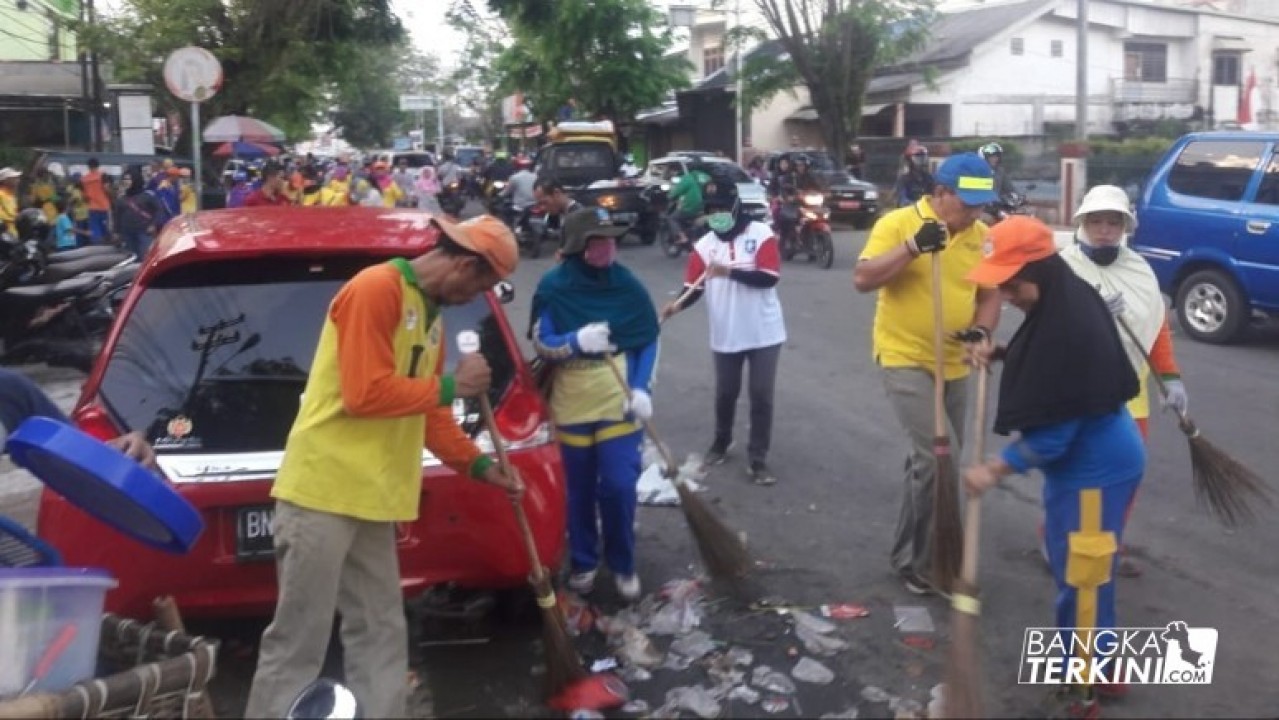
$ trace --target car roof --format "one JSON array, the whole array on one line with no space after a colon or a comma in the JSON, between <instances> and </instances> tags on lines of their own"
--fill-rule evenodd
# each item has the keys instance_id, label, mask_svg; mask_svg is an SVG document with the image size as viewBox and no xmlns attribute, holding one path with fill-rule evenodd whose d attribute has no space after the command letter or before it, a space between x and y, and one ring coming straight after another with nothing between
<instances>
[{"instance_id":1,"label":"car roof","mask_svg":"<svg viewBox=\"0 0 1279 720\"><path fill-rule=\"evenodd\" d=\"M713 155L703 155L687 154L682 153L667 156L656 159L650 162L692 162L715 163L733 163L732 159Z\"/></svg>"},{"instance_id":2,"label":"car roof","mask_svg":"<svg viewBox=\"0 0 1279 720\"><path fill-rule=\"evenodd\" d=\"M253 207L205 211L181 216L167 225L157 242L153 261L160 264L178 263L205 259L245 257L264 254L351 253L389 256L420 254L434 243L439 234L429 213L408 209L353 207Z\"/></svg>"},{"instance_id":3,"label":"car roof","mask_svg":"<svg viewBox=\"0 0 1279 720\"><path fill-rule=\"evenodd\" d=\"M1182 137L1182 140L1246 140L1279 141L1279 132L1243 131L1219 130L1190 133Z\"/></svg>"}]
</instances>

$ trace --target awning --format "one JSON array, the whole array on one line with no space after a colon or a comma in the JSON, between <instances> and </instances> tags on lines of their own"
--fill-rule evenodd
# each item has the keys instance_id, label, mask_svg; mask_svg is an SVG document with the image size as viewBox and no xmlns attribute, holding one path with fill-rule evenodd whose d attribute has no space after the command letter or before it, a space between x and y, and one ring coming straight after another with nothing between
<instances>
[{"instance_id":1,"label":"awning","mask_svg":"<svg viewBox=\"0 0 1279 720\"><path fill-rule=\"evenodd\" d=\"M637 124L641 124L662 126L674 124L679 121L679 111L677 106L670 106L657 109L646 110L636 114L635 121Z\"/></svg>"},{"instance_id":2,"label":"awning","mask_svg":"<svg viewBox=\"0 0 1279 720\"><path fill-rule=\"evenodd\" d=\"M1252 43L1248 42L1245 38L1233 36L1214 35L1212 42L1212 49L1215 51L1229 51L1245 53L1253 50Z\"/></svg>"},{"instance_id":3,"label":"awning","mask_svg":"<svg viewBox=\"0 0 1279 720\"><path fill-rule=\"evenodd\" d=\"M872 78L866 87L866 94L887 92L906 89L923 82L924 77L922 73L915 72L881 76Z\"/></svg>"}]
</instances>

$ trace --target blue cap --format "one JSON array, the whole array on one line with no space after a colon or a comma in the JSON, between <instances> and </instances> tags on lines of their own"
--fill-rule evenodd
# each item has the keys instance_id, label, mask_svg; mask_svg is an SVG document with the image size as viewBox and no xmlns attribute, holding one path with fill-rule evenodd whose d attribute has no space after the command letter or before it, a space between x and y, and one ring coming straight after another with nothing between
<instances>
[{"instance_id":1,"label":"blue cap","mask_svg":"<svg viewBox=\"0 0 1279 720\"><path fill-rule=\"evenodd\" d=\"M994 180L993 171L989 164L976 153L969 152L951 156L942 163L934 175L935 182L956 192L961 202L969 206L981 206L997 201L998 196L994 189Z\"/></svg>"}]
</instances>

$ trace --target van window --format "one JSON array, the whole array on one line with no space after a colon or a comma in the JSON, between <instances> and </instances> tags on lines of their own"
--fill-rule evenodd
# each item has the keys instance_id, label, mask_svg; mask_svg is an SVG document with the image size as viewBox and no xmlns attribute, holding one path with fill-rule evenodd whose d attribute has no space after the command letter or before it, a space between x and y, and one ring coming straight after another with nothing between
<instances>
[{"instance_id":1,"label":"van window","mask_svg":"<svg viewBox=\"0 0 1279 720\"><path fill-rule=\"evenodd\" d=\"M1256 202L1269 205L1279 205L1279 151L1272 155L1257 193Z\"/></svg>"},{"instance_id":2,"label":"van window","mask_svg":"<svg viewBox=\"0 0 1279 720\"><path fill-rule=\"evenodd\" d=\"M1196 141L1188 144L1178 158L1168 178L1168 187L1175 192L1199 197L1229 201L1238 201L1242 199L1246 188L1260 162L1265 146L1261 141Z\"/></svg>"}]
</instances>

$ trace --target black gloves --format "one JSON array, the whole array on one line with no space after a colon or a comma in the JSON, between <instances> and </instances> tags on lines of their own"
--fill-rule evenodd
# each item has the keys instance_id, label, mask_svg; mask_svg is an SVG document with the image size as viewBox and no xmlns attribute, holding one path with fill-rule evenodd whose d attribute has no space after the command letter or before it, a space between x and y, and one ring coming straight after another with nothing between
<instances>
[{"instance_id":1,"label":"black gloves","mask_svg":"<svg viewBox=\"0 0 1279 720\"><path fill-rule=\"evenodd\" d=\"M935 253L945 249L947 238L946 229L938 221L927 219L915 236L907 241L907 245L912 255L917 256L924 253Z\"/></svg>"}]
</instances>

